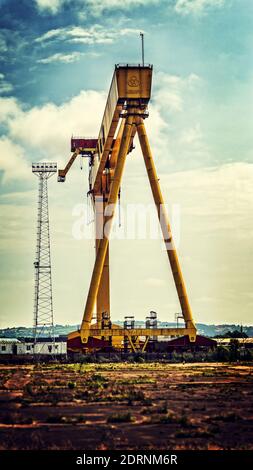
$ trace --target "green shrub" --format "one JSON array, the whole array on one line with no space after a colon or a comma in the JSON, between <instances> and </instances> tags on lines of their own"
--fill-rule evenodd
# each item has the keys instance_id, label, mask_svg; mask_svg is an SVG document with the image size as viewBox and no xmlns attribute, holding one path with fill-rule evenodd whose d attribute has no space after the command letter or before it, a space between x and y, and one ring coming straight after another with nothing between
<instances>
[{"instance_id":1,"label":"green shrub","mask_svg":"<svg viewBox=\"0 0 253 470\"><path fill-rule=\"evenodd\" d=\"M127 394L126 398L128 398L129 402L136 401L141 401L145 400L145 395L143 391L141 390L130 389L128 393Z\"/></svg>"},{"instance_id":2,"label":"green shrub","mask_svg":"<svg viewBox=\"0 0 253 470\"><path fill-rule=\"evenodd\" d=\"M47 423L54 424L70 424L81 423L85 423L86 420L85 419L82 415L72 415L66 416L56 415L52 415L47 417Z\"/></svg>"},{"instance_id":3,"label":"green shrub","mask_svg":"<svg viewBox=\"0 0 253 470\"><path fill-rule=\"evenodd\" d=\"M89 376L88 376L86 380L85 385L88 385L91 389L96 390L103 389L108 387L108 379L102 375L100 374L93 374Z\"/></svg>"},{"instance_id":4,"label":"green shrub","mask_svg":"<svg viewBox=\"0 0 253 470\"><path fill-rule=\"evenodd\" d=\"M130 412L125 412L127 413L122 412L124 413L116 413L109 415L107 419L107 423L119 423L128 422L132 422L134 421L134 417L132 416Z\"/></svg>"},{"instance_id":5,"label":"green shrub","mask_svg":"<svg viewBox=\"0 0 253 470\"><path fill-rule=\"evenodd\" d=\"M70 381L68 383L68 387L69 389L73 389L76 388L76 382Z\"/></svg>"},{"instance_id":6,"label":"green shrub","mask_svg":"<svg viewBox=\"0 0 253 470\"><path fill-rule=\"evenodd\" d=\"M16 424L28 425L33 423L33 419L32 417L28 417L22 416L18 413L16 412L9 412L11 413L6 413L1 420L2 423L11 425L11 424L15 425Z\"/></svg>"},{"instance_id":7,"label":"green shrub","mask_svg":"<svg viewBox=\"0 0 253 470\"><path fill-rule=\"evenodd\" d=\"M218 346L214 354L214 355L218 361L227 362L228 362L230 358L229 349L226 347L222 346Z\"/></svg>"},{"instance_id":8,"label":"green shrub","mask_svg":"<svg viewBox=\"0 0 253 470\"><path fill-rule=\"evenodd\" d=\"M28 395L33 396L34 396L34 394L33 387L31 383L29 383L25 385L24 389L27 393Z\"/></svg>"}]
</instances>

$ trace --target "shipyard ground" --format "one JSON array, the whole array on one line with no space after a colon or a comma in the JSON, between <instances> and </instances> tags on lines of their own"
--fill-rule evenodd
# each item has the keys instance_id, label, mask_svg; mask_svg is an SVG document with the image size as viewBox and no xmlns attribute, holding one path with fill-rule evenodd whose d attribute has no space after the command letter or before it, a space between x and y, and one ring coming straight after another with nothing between
<instances>
[{"instance_id":1,"label":"shipyard ground","mask_svg":"<svg viewBox=\"0 0 253 470\"><path fill-rule=\"evenodd\" d=\"M253 449L253 364L198 363L192 364L163 364L159 362L146 364L59 364L11 366L7 365L0 365L0 449L78 449L82 450L107 449L131 450L172 449Z\"/></svg>"}]
</instances>

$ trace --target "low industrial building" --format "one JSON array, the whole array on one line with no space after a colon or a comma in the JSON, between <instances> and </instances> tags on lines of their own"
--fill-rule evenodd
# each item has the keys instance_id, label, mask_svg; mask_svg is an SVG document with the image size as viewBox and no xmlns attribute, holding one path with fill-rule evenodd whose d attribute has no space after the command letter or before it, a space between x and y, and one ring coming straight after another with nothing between
<instances>
[{"instance_id":1,"label":"low industrial building","mask_svg":"<svg viewBox=\"0 0 253 470\"><path fill-rule=\"evenodd\" d=\"M21 341L15 338L0 338L0 354L4 355L13 354L17 354L17 348L20 343L21 345Z\"/></svg>"},{"instance_id":2,"label":"low industrial building","mask_svg":"<svg viewBox=\"0 0 253 470\"><path fill-rule=\"evenodd\" d=\"M193 350L197 351L210 349L214 349L217 345L217 341L213 339L199 335L196 336L196 340L193 344L189 341L189 337L186 335L179 337L175 338L168 341L163 341L155 342L148 344L147 351L162 352L180 352L188 350Z\"/></svg>"},{"instance_id":3,"label":"low industrial building","mask_svg":"<svg viewBox=\"0 0 253 470\"><path fill-rule=\"evenodd\" d=\"M230 342L234 340L238 341L240 348L244 347L249 349L253 348L253 338L217 338L216 340L218 345L221 346L228 346L232 343Z\"/></svg>"},{"instance_id":4,"label":"low industrial building","mask_svg":"<svg viewBox=\"0 0 253 470\"><path fill-rule=\"evenodd\" d=\"M38 339L36 343L30 338L21 339L11 338L0 338L0 354L7 355L55 355L67 355L67 341L62 338L57 338L53 341L49 338L42 338Z\"/></svg>"},{"instance_id":5,"label":"low industrial building","mask_svg":"<svg viewBox=\"0 0 253 470\"><path fill-rule=\"evenodd\" d=\"M44 339L46 340L41 340L37 342L34 345L34 342L30 340L31 341L20 342L17 346L17 354L30 354L53 355L58 355L67 354L67 343L62 341L55 340L55 341Z\"/></svg>"}]
</instances>

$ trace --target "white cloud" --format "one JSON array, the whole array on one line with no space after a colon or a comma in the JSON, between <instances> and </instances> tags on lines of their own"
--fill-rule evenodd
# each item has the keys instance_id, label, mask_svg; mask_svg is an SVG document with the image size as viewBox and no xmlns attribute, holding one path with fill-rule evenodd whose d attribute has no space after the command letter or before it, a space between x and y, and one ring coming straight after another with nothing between
<instances>
[{"instance_id":1,"label":"white cloud","mask_svg":"<svg viewBox=\"0 0 253 470\"><path fill-rule=\"evenodd\" d=\"M35 0L36 3L40 11L46 10L51 13L54 14L56 14L64 3L66 3L66 1L64 0Z\"/></svg>"},{"instance_id":2,"label":"white cloud","mask_svg":"<svg viewBox=\"0 0 253 470\"><path fill-rule=\"evenodd\" d=\"M70 43L90 44L102 44L111 43L121 36L126 36L139 34L139 30L131 28L124 28L120 29L112 28L107 28L98 24L96 24L88 28L81 27L79 26L75 26L64 28L53 29L48 31L41 36L34 40L39 43L46 43L57 40L62 41L66 41Z\"/></svg>"},{"instance_id":3,"label":"white cloud","mask_svg":"<svg viewBox=\"0 0 253 470\"><path fill-rule=\"evenodd\" d=\"M71 135L92 135L97 136L104 107L106 97L104 93L92 91L84 91L60 106L50 103L40 107L34 107L29 110L25 110L22 105L13 98L0 98L0 123L5 125L8 134L0 140L0 168L4 173L4 182L13 179L18 179L23 180L25 175L29 177L31 161L32 156L36 151L36 159L41 160L60 161L65 164L70 153L70 141ZM79 110L87 110L86 114ZM92 109L93 113L88 112Z\"/></svg>"},{"instance_id":4,"label":"white cloud","mask_svg":"<svg viewBox=\"0 0 253 470\"><path fill-rule=\"evenodd\" d=\"M24 149L20 146L13 143L10 139L4 137L0 139L0 172L3 172L3 182L5 183L11 180L21 180L28 179L30 176L31 169L27 162L25 157L25 153Z\"/></svg>"},{"instance_id":5,"label":"white cloud","mask_svg":"<svg viewBox=\"0 0 253 470\"><path fill-rule=\"evenodd\" d=\"M175 6L175 11L180 14L185 15L193 14L194 15L202 15L208 10L212 8L219 8L223 6L225 2L225 0L177 0Z\"/></svg>"},{"instance_id":6,"label":"white cloud","mask_svg":"<svg viewBox=\"0 0 253 470\"><path fill-rule=\"evenodd\" d=\"M58 156L64 160L68 154L70 146L70 138L72 134L79 135L97 135L105 103L106 94L94 91L83 91L77 96L59 106L49 103L41 107L34 107L26 111L14 100L2 100L3 108L4 111L2 117L8 127L9 135L14 142L19 142L26 148L31 148L37 151L41 158L45 156L54 160ZM0 106L0 119L2 110ZM92 109L93 113L89 113L90 109Z\"/></svg>"},{"instance_id":7,"label":"white cloud","mask_svg":"<svg viewBox=\"0 0 253 470\"><path fill-rule=\"evenodd\" d=\"M0 94L10 93L13 89L13 87L11 83L5 81L1 81L0 84Z\"/></svg>"},{"instance_id":8,"label":"white cloud","mask_svg":"<svg viewBox=\"0 0 253 470\"><path fill-rule=\"evenodd\" d=\"M13 85L7 81L5 79L5 75L1 73L0 74L0 94L3 94L11 92L13 89Z\"/></svg>"},{"instance_id":9,"label":"white cloud","mask_svg":"<svg viewBox=\"0 0 253 470\"><path fill-rule=\"evenodd\" d=\"M149 4L157 4L161 1L159 0L106 0L76 0L80 5L80 7L84 7L88 8L90 12L96 15L101 14L104 10L109 9L116 9L127 10L134 7ZM39 11L46 11L54 15L59 12L63 5L70 3L70 0L35 0Z\"/></svg>"},{"instance_id":10,"label":"white cloud","mask_svg":"<svg viewBox=\"0 0 253 470\"><path fill-rule=\"evenodd\" d=\"M174 75L166 74L162 72L158 72L155 77L157 85L155 85L154 99L153 100L156 106L160 110L165 110L175 112L182 111L184 104L184 96L187 92L189 94L195 86L199 84L201 80L199 76L195 74L191 74L185 77L178 76Z\"/></svg>"},{"instance_id":11,"label":"white cloud","mask_svg":"<svg viewBox=\"0 0 253 470\"><path fill-rule=\"evenodd\" d=\"M82 92L63 104L58 106L52 103L48 103L40 107L36 107L26 110L14 98L0 99L0 121L7 127L9 139L23 147L29 154L36 152L38 160L47 158L65 162L69 152L70 140L71 135L92 135L97 137L107 94L90 90ZM198 121L191 120L191 125L172 126L167 113L184 115L185 97L192 92L195 86L201 82L200 78L192 74L186 77L175 76L158 73L155 79L157 89L154 94L155 98L150 105L150 117L146 122L147 128L155 155L159 157L160 171L168 172L168 167L173 171L183 168L188 168L205 165L207 152L205 144L205 139L200 125ZM137 166L141 164L141 160L137 159ZM88 112L92 108L92 113Z\"/></svg>"},{"instance_id":12,"label":"white cloud","mask_svg":"<svg viewBox=\"0 0 253 470\"><path fill-rule=\"evenodd\" d=\"M56 28L58 29L53 29L48 31L42 35L35 39L35 42L39 42L39 43L55 39L66 39L67 34L66 33L68 30L68 28Z\"/></svg>"},{"instance_id":13,"label":"white cloud","mask_svg":"<svg viewBox=\"0 0 253 470\"><path fill-rule=\"evenodd\" d=\"M150 277L150 278L145 279L144 282L147 285L151 287L157 288L156 287L160 288L158 287L166 285L165 284L165 280L163 279Z\"/></svg>"},{"instance_id":14,"label":"white cloud","mask_svg":"<svg viewBox=\"0 0 253 470\"><path fill-rule=\"evenodd\" d=\"M142 6L159 4L162 0L123 0L125 1L119 0L87 0L87 4L90 9L91 12L95 14L101 14L104 10L108 9L117 9L126 10L130 9L134 7Z\"/></svg>"},{"instance_id":15,"label":"white cloud","mask_svg":"<svg viewBox=\"0 0 253 470\"><path fill-rule=\"evenodd\" d=\"M53 29L48 31L41 36L35 39L35 42L43 42L48 40L53 39L59 36L61 36L61 34L64 30L64 28L56 28L58 29Z\"/></svg>"},{"instance_id":16,"label":"white cloud","mask_svg":"<svg viewBox=\"0 0 253 470\"><path fill-rule=\"evenodd\" d=\"M200 123L196 123L193 127L189 127L183 130L179 138L179 144L181 147L183 152L188 156L188 160L196 161L200 162L202 159L204 163L210 157L210 153L207 145L205 141L205 137L201 128Z\"/></svg>"},{"instance_id":17,"label":"white cloud","mask_svg":"<svg viewBox=\"0 0 253 470\"><path fill-rule=\"evenodd\" d=\"M8 49L6 40L2 34L0 32L0 52L1 54L7 52Z\"/></svg>"},{"instance_id":18,"label":"white cloud","mask_svg":"<svg viewBox=\"0 0 253 470\"><path fill-rule=\"evenodd\" d=\"M190 128L183 132L181 142L187 145L194 145L195 143L200 141L202 137L202 134L199 123L194 127Z\"/></svg>"},{"instance_id":19,"label":"white cloud","mask_svg":"<svg viewBox=\"0 0 253 470\"><path fill-rule=\"evenodd\" d=\"M16 99L12 97L10 98L6 98L0 97L0 123L4 124L4 123L8 122L10 118L15 117L21 112L20 107Z\"/></svg>"},{"instance_id":20,"label":"white cloud","mask_svg":"<svg viewBox=\"0 0 253 470\"><path fill-rule=\"evenodd\" d=\"M169 0L91 0L79 0L75 1L80 5L80 15L84 15L86 18L86 11L82 13L82 8L86 9L95 16L99 16L106 10L129 10L136 7L151 5L158 5L162 3L167 4ZM212 8L219 8L223 6L226 0L171 0L172 6L175 1L174 8L178 14L187 15L191 14L196 15L202 15ZM35 0L35 1L40 12L46 11L54 15L58 13L64 5L69 4L71 0Z\"/></svg>"},{"instance_id":21,"label":"white cloud","mask_svg":"<svg viewBox=\"0 0 253 470\"><path fill-rule=\"evenodd\" d=\"M249 217L253 209L253 164L237 163L210 168L202 168L170 174L160 174L160 160L154 155L164 197L170 211L173 204L177 204L181 207L179 257L196 320L209 322L234 321L238 313L243 291L251 292L252 264L246 261L251 258L253 229L253 219ZM161 243L156 250L156 242L145 241L136 248L136 241L131 244L125 241L124 250L112 251L112 263L116 259L123 276L119 285L116 276L113 281L118 286L132 281L131 273L136 272L136 287L131 285L131 294L136 302L133 311L137 319L142 317L143 311L148 310L150 304L163 320L173 317L173 312L177 312L176 295L167 262L166 253L161 251ZM130 179L127 172L134 163L135 155L133 155L126 171L125 181L122 187L123 203L133 197L145 203L149 196L147 191L148 184L144 168L142 177ZM114 306L115 311L120 311L120 305L129 306L129 300L123 289L118 293ZM164 280L164 284L158 283L159 295L147 289L147 285L151 285L153 279ZM250 321L252 306L245 306L243 315L244 321ZM121 261L125 253L124 263L126 263L130 251L132 260L131 271L124 269L125 264ZM215 309L211 300L204 305L199 301L200 293L202 297L218 300ZM231 289L237 293L236 301L231 301L229 296ZM173 305L165 308L169 297ZM138 267L138 261L142 255L141 268ZM138 269L142 269L145 273L139 273ZM116 250L112 241L112 250ZM245 270L241 270L239 266L244 266ZM229 274L224 275L224 268ZM139 296L142 301L138 304Z\"/></svg>"},{"instance_id":22,"label":"white cloud","mask_svg":"<svg viewBox=\"0 0 253 470\"><path fill-rule=\"evenodd\" d=\"M147 120L147 126L154 151L161 163L161 168L165 173L169 169L173 171L183 169L188 169L199 166L205 166L210 158L207 144L205 142L205 136L201 126L201 118L197 112L196 100L203 86L203 82L200 76L193 73L186 76L172 75L159 72L154 75L154 88L152 102L150 106L150 119Z\"/></svg>"},{"instance_id":23,"label":"white cloud","mask_svg":"<svg viewBox=\"0 0 253 470\"><path fill-rule=\"evenodd\" d=\"M69 54L57 53L45 58L37 60L38 63L47 64L56 62L69 63L71 63L80 60L81 57L86 54L79 52L73 52Z\"/></svg>"},{"instance_id":24,"label":"white cloud","mask_svg":"<svg viewBox=\"0 0 253 470\"><path fill-rule=\"evenodd\" d=\"M218 230L222 222L224 228L228 230L231 229L235 231L240 229L242 218L246 224L249 220L245 208L253 204L253 188L251 183L253 176L253 164L239 162L230 164L226 164L215 167L202 168L186 171L182 171L172 175L162 175L161 181L165 187L169 188L173 195L173 199L179 202L184 201L183 206L184 213L191 217L200 217L199 222L201 224L209 217L211 222L207 230L213 231ZM227 215L230 219L231 227L223 217ZM186 198L189 187L191 195ZM212 215L217 219L211 221ZM197 222L196 230L200 230ZM238 222L237 227L235 223L236 218ZM207 229L203 225L202 230Z\"/></svg>"}]
</instances>

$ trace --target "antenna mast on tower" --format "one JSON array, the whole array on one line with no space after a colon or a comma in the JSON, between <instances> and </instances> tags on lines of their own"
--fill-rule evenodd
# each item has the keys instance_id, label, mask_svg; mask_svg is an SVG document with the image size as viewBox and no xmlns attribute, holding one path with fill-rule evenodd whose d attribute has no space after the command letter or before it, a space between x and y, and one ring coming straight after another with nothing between
<instances>
[{"instance_id":1,"label":"antenna mast on tower","mask_svg":"<svg viewBox=\"0 0 253 470\"><path fill-rule=\"evenodd\" d=\"M144 68L144 33L140 32L141 41L142 57L142 65Z\"/></svg>"}]
</instances>

